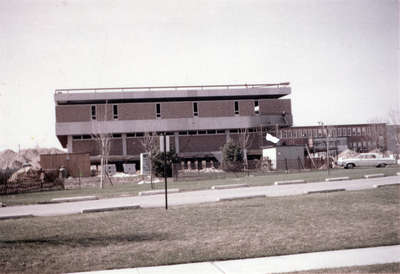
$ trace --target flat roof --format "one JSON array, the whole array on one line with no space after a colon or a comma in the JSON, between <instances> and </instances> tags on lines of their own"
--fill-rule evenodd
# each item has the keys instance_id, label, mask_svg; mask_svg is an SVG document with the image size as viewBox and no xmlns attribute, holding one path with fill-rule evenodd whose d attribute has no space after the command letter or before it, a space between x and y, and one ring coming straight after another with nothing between
<instances>
[{"instance_id":1,"label":"flat roof","mask_svg":"<svg viewBox=\"0 0 400 274\"><path fill-rule=\"evenodd\" d=\"M290 83L286 82L285 83L267 84L249 84L227 85L213 85L191 86L166 86L144 87L130 87L108 88L61 89L56 89L54 97L57 104L77 104L109 102L107 103L127 102L132 101L132 102L155 101L196 100L201 99L206 100L225 99L228 97L234 97L239 99L252 98L279 98L291 93Z\"/></svg>"}]
</instances>

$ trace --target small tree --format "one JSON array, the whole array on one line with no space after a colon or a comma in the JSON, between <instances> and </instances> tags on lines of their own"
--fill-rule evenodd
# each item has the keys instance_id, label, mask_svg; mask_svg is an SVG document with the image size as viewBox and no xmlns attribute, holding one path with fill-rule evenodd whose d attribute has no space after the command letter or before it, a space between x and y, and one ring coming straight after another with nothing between
<instances>
[{"instance_id":1,"label":"small tree","mask_svg":"<svg viewBox=\"0 0 400 274\"><path fill-rule=\"evenodd\" d=\"M158 146L157 143L158 138L154 132L146 132L143 139L142 139L141 143L144 148L146 153L148 153L150 162L150 179L151 189L153 189L152 174L153 176L153 154L155 154L155 151Z\"/></svg>"},{"instance_id":2,"label":"small tree","mask_svg":"<svg viewBox=\"0 0 400 274\"><path fill-rule=\"evenodd\" d=\"M240 129L239 136L239 143L242 153L243 153L244 167L248 169L247 149L251 144L250 135L248 130L247 128L245 129Z\"/></svg>"},{"instance_id":3,"label":"small tree","mask_svg":"<svg viewBox=\"0 0 400 274\"><path fill-rule=\"evenodd\" d=\"M240 146L241 145L236 144L230 140L224 145L222 152L223 156L223 169L227 171L240 171L243 165L243 157L242 150Z\"/></svg>"},{"instance_id":4,"label":"small tree","mask_svg":"<svg viewBox=\"0 0 400 274\"><path fill-rule=\"evenodd\" d=\"M156 176L160 177L164 177L164 152L157 151L154 155L152 159L154 171ZM166 153L167 169L167 176L170 177L172 176L172 163L174 163L178 162L178 158L176 153L174 149L173 149Z\"/></svg>"},{"instance_id":5,"label":"small tree","mask_svg":"<svg viewBox=\"0 0 400 274\"><path fill-rule=\"evenodd\" d=\"M104 180L106 176L105 170L105 166L108 164L108 160L111 147L111 142L112 134L109 133L106 122L107 120L107 114L108 104L106 103L104 107L104 114L103 121L96 120L92 120L92 137L97 143L99 148L100 156L101 173L100 182L100 188L103 188L104 184Z\"/></svg>"}]
</instances>

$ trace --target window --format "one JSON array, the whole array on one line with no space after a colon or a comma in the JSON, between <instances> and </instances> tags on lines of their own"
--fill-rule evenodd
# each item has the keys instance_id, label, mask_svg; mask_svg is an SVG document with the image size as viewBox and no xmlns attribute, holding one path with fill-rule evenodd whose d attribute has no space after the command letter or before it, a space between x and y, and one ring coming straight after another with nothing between
<instances>
[{"instance_id":1,"label":"window","mask_svg":"<svg viewBox=\"0 0 400 274\"><path fill-rule=\"evenodd\" d=\"M366 136L366 128L364 127L362 127L362 136Z\"/></svg>"},{"instance_id":2,"label":"window","mask_svg":"<svg viewBox=\"0 0 400 274\"><path fill-rule=\"evenodd\" d=\"M359 127L357 127L357 136L361 136L361 128Z\"/></svg>"},{"instance_id":3,"label":"window","mask_svg":"<svg viewBox=\"0 0 400 274\"><path fill-rule=\"evenodd\" d=\"M254 112L257 116L259 113L259 103L257 99L255 102L254 100Z\"/></svg>"},{"instance_id":4,"label":"window","mask_svg":"<svg viewBox=\"0 0 400 274\"><path fill-rule=\"evenodd\" d=\"M288 137L288 138L292 138L292 130L288 130L288 135L287 133Z\"/></svg>"},{"instance_id":5,"label":"window","mask_svg":"<svg viewBox=\"0 0 400 274\"><path fill-rule=\"evenodd\" d=\"M127 133L127 137L135 137L135 133Z\"/></svg>"},{"instance_id":6,"label":"window","mask_svg":"<svg viewBox=\"0 0 400 274\"><path fill-rule=\"evenodd\" d=\"M287 138L287 132L284 130L280 131L282 132L282 138Z\"/></svg>"},{"instance_id":7,"label":"window","mask_svg":"<svg viewBox=\"0 0 400 274\"><path fill-rule=\"evenodd\" d=\"M112 133L112 138L121 138L121 134L118 134L114 133L113 135Z\"/></svg>"},{"instance_id":8,"label":"window","mask_svg":"<svg viewBox=\"0 0 400 274\"><path fill-rule=\"evenodd\" d=\"M197 131L188 131L188 134L191 135L196 135L197 133Z\"/></svg>"},{"instance_id":9,"label":"window","mask_svg":"<svg viewBox=\"0 0 400 274\"><path fill-rule=\"evenodd\" d=\"M118 105L113 105L113 119L118 119Z\"/></svg>"},{"instance_id":10,"label":"window","mask_svg":"<svg viewBox=\"0 0 400 274\"><path fill-rule=\"evenodd\" d=\"M351 136L351 128L347 128L347 136Z\"/></svg>"},{"instance_id":11,"label":"window","mask_svg":"<svg viewBox=\"0 0 400 274\"><path fill-rule=\"evenodd\" d=\"M342 135L342 128L338 128L338 137L341 137Z\"/></svg>"},{"instance_id":12,"label":"window","mask_svg":"<svg viewBox=\"0 0 400 274\"><path fill-rule=\"evenodd\" d=\"M207 130L207 134L216 134L216 130Z\"/></svg>"},{"instance_id":13,"label":"window","mask_svg":"<svg viewBox=\"0 0 400 274\"><path fill-rule=\"evenodd\" d=\"M217 134L225 134L226 133L225 130L217 130Z\"/></svg>"},{"instance_id":14,"label":"window","mask_svg":"<svg viewBox=\"0 0 400 274\"><path fill-rule=\"evenodd\" d=\"M238 101L235 101L234 104L235 115L239 115L239 106Z\"/></svg>"},{"instance_id":15,"label":"window","mask_svg":"<svg viewBox=\"0 0 400 274\"><path fill-rule=\"evenodd\" d=\"M97 106L93 105L91 107L91 118L92 120L96 120L96 107Z\"/></svg>"},{"instance_id":16,"label":"window","mask_svg":"<svg viewBox=\"0 0 400 274\"><path fill-rule=\"evenodd\" d=\"M197 117L198 115L198 103L197 102L193 102L193 116Z\"/></svg>"},{"instance_id":17,"label":"window","mask_svg":"<svg viewBox=\"0 0 400 274\"><path fill-rule=\"evenodd\" d=\"M91 139L91 135L84 135L83 134L82 139Z\"/></svg>"},{"instance_id":18,"label":"window","mask_svg":"<svg viewBox=\"0 0 400 274\"><path fill-rule=\"evenodd\" d=\"M186 131L181 131L177 134L182 135L186 135L189 133Z\"/></svg>"},{"instance_id":19,"label":"window","mask_svg":"<svg viewBox=\"0 0 400 274\"><path fill-rule=\"evenodd\" d=\"M144 132L137 132L136 135L136 137L143 137L144 136Z\"/></svg>"},{"instance_id":20,"label":"window","mask_svg":"<svg viewBox=\"0 0 400 274\"><path fill-rule=\"evenodd\" d=\"M75 135L71 137L74 139L72 140L77 140L82 139L82 136L80 135Z\"/></svg>"},{"instance_id":21,"label":"window","mask_svg":"<svg viewBox=\"0 0 400 274\"><path fill-rule=\"evenodd\" d=\"M198 130L198 134L201 135L205 135L207 133L206 130Z\"/></svg>"},{"instance_id":22,"label":"window","mask_svg":"<svg viewBox=\"0 0 400 274\"><path fill-rule=\"evenodd\" d=\"M233 133L238 133L238 129L232 129L228 132Z\"/></svg>"},{"instance_id":23,"label":"window","mask_svg":"<svg viewBox=\"0 0 400 274\"><path fill-rule=\"evenodd\" d=\"M160 118L161 116L161 108L159 103L157 103L156 106L156 118Z\"/></svg>"}]
</instances>

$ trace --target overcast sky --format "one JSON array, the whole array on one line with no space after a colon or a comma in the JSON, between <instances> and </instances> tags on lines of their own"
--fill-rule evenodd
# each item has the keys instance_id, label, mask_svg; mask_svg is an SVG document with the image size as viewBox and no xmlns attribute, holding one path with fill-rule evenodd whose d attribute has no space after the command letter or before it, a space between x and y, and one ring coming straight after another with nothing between
<instances>
[{"instance_id":1,"label":"overcast sky","mask_svg":"<svg viewBox=\"0 0 400 274\"><path fill-rule=\"evenodd\" d=\"M364 123L377 117L385 117L390 109L399 109L400 102L399 93L399 2L387 0L359 0L325 1L321 0L273 1L264 0L156 1L56 1L52 0L18 1L0 0L0 150L8 148L15 149L36 146L60 146L55 136L54 88L116 87L127 86L226 84L290 82L292 89L291 99L295 125L317 125L318 120L331 124Z\"/></svg>"}]
</instances>

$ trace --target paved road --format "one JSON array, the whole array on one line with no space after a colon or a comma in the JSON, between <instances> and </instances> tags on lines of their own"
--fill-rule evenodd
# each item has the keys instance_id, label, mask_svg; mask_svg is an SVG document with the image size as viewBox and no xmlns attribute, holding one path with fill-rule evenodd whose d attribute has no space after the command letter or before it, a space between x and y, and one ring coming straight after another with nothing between
<instances>
[{"instance_id":1,"label":"paved road","mask_svg":"<svg viewBox=\"0 0 400 274\"><path fill-rule=\"evenodd\" d=\"M356 266L400 262L400 245L389 246L365 248L307 253L281 256L223 261L208 262L185 264L125 269L97 271L89 272L98 274L102 273L107 274L127 273L138 274L144 274L151 273L164 274L197 273L222 274L226 273L233 274L245 274L250 273L254 274L299 271L318 269Z\"/></svg>"},{"instance_id":2,"label":"paved road","mask_svg":"<svg viewBox=\"0 0 400 274\"><path fill-rule=\"evenodd\" d=\"M303 194L307 191L329 190L339 188L344 188L347 190L356 190L369 189L378 184L389 184L400 183L400 176L393 176L380 178L351 180L335 182L324 182L301 184L291 185L267 186L249 187L232 189L216 190L206 190L176 193L168 195L169 206L179 205L215 202L220 198L240 197L252 195L265 195L269 197L295 195ZM0 217L24 215L47 216L62 215L80 213L82 209L105 207L114 207L134 205L139 205L144 208L149 207L163 207L165 202L163 193L160 195L123 197L90 201L72 202L56 204L43 204L19 206L15 206L0 208Z\"/></svg>"}]
</instances>

